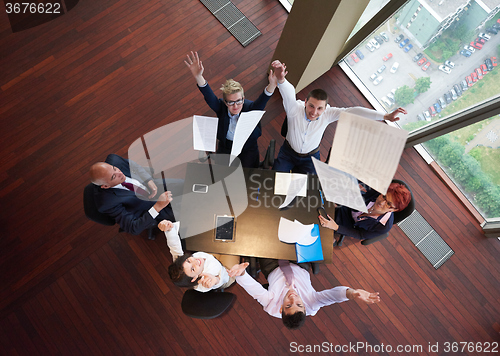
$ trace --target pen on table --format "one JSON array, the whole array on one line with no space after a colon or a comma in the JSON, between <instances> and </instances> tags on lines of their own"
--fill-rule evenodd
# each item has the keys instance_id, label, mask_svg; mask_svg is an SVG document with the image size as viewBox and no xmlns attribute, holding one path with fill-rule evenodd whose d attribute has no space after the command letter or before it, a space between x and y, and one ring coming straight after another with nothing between
<instances>
[{"instance_id":1,"label":"pen on table","mask_svg":"<svg viewBox=\"0 0 500 356\"><path fill-rule=\"evenodd\" d=\"M259 194L260 192L260 188L258 188L257 193L257 194L256 200L258 201Z\"/></svg>"},{"instance_id":2,"label":"pen on table","mask_svg":"<svg viewBox=\"0 0 500 356\"><path fill-rule=\"evenodd\" d=\"M324 206L324 202L323 195L321 189L319 191L322 204L322 206Z\"/></svg>"}]
</instances>

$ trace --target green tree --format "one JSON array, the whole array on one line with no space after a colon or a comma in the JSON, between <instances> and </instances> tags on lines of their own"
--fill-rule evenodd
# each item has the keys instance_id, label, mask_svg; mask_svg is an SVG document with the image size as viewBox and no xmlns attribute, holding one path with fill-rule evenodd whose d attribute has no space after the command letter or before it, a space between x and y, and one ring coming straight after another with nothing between
<instances>
[{"instance_id":1,"label":"green tree","mask_svg":"<svg viewBox=\"0 0 500 356\"><path fill-rule=\"evenodd\" d=\"M417 79L415 85L415 91L420 94L425 92L430 88L431 82L430 77L421 77Z\"/></svg>"},{"instance_id":2,"label":"green tree","mask_svg":"<svg viewBox=\"0 0 500 356\"><path fill-rule=\"evenodd\" d=\"M396 90L395 95L395 99L398 104L403 107L409 104L414 102L414 90L406 85L404 85Z\"/></svg>"}]
</instances>

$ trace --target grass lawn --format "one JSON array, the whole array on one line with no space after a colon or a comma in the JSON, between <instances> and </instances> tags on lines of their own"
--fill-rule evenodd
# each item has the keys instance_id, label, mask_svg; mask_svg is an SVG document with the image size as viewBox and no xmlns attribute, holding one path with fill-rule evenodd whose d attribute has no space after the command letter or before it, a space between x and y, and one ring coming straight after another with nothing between
<instances>
[{"instance_id":1,"label":"grass lawn","mask_svg":"<svg viewBox=\"0 0 500 356\"><path fill-rule=\"evenodd\" d=\"M500 158L499 149L494 149L487 147L481 146L477 146L468 153L472 156L479 162L484 173L492 179L493 183L500 186Z\"/></svg>"},{"instance_id":2,"label":"grass lawn","mask_svg":"<svg viewBox=\"0 0 500 356\"><path fill-rule=\"evenodd\" d=\"M450 133L450 137L454 140L465 146L467 142L470 142L475 136L479 132L496 118L495 116L494 118L489 118L477 123L472 124L468 126Z\"/></svg>"}]
</instances>

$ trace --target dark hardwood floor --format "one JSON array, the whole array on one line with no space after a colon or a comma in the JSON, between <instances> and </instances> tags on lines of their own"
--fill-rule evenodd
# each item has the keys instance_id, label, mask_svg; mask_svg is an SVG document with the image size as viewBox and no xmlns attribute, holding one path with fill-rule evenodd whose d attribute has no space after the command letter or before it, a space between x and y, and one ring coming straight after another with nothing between
<instances>
[{"instance_id":1,"label":"dark hardwood floor","mask_svg":"<svg viewBox=\"0 0 500 356\"><path fill-rule=\"evenodd\" d=\"M147 132L193 114L212 115L182 61L189 50L198 50L205 66L205 76L215 89L229 76L243 83L247 98L256 98L267 83L266 71L288 14L276 0L233 1L264 34L244 49L198 0L117 0L81 1L71 12L49 23L12 35L5 13L0 14L0 115L2 125L0 187L0 355L172 355L211 354L218 355L289 354L295 345L340 345L369 344L374 350L359 349L358 354L386 354L375 349L382 344L392 347L422 345L422 351L398 354L446 354L445 342L491 343L500 341L500 247L497 239L485 239L477 223L412 148L404 152L396 177L404 180L413 188L417 209L452 248L456 254L436 271L397 226L386 240L366 247L349 240L333 253L334 264L321 267L321 273L311 279L318 290L344 284L380 292L383 301L377 305L360 305L353 301L324 308L298 331L289 331L238 286L230 287L237 299L231 310L218 319L204 321L187 318L179 308L183 292L169 281L166 270L172 259L162 237L155 241L118 232L118 227L105 227L88 220L83 213L82 195L90 165L112 153L126 156L129 145ZM323 87L330 93L332 106L370 106L340 69L334 68L298 95L303 99L310 88ZM261 154L272 137L277 138L277 148L284 142L278 133L284 116L279 93L274 93L263 119L264 134L260 140ZM321 147L325 158L333 136L333 127L329 129ZM429 352L429 346L438 343L438 352ZM480 354L468 348L461 354ZM349 348L344 354L356 354Z\"/></svg>"}]
</instances>

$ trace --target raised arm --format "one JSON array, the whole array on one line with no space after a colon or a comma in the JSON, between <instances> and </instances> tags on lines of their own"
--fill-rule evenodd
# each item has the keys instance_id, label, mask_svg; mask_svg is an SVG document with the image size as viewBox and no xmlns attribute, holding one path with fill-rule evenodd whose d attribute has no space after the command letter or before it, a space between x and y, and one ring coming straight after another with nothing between
<instances>
[{"instance_id":1,"label":"raised arm","mask_svg":"<svg viewBox=\"0 0 500 356\"><path fill-rule=\"evenodd\" d=\"M191 51L191 55L187 54L187 60L183 60L186 65L190 70L198 85L198 86L202 86L205 85L206 81L203 76L204 68L202 62L199 58L198 53L196 52Z\"/></svg>"}]
</instances>

